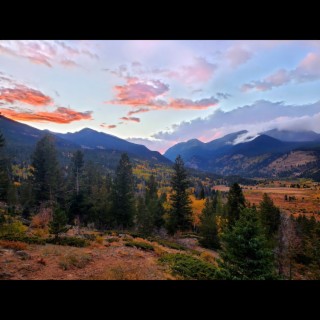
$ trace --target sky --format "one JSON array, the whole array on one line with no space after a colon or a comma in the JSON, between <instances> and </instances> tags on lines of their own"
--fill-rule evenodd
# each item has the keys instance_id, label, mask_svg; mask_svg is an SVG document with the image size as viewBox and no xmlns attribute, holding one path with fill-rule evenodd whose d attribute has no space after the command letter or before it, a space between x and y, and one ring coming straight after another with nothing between
<instances>
[{"instance_id":1,"label":"sky","mask_svg":"<svg viewBox=\"0 0 320 320\"><path fill-rule=\"evenodd\" d=\"M55 132L75 132L87 127L144 145L162 153L175 144L195 138L207 142L239 130L248 130L250 137L274 128L285 130L311 130L320 133L320 41L312 40L170 40L60 40L6 40L0 42L0 114L40 129L48 129Z\"/></svg>"}]
</instances>

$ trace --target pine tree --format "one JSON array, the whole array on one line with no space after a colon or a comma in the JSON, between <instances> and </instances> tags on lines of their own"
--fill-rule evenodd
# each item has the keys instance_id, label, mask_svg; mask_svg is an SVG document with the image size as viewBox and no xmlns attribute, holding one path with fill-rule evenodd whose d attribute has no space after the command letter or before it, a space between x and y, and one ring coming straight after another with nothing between
<instances>
[{"instance_id":1,"label":"pine tree","mask_svg":"<svg viewBox=\"0 0 320 320\"><path fill-rule=\"evenodd\" d=\"M198 242L204 247L212 249L220 249L220 242L218 233L217 218L217 213L216 208L217 200L211 200L207 197L205 204L205 206L200 217L200 234L201 238Z\"/></svg>"},{"instance_id":2,"label":"pine tree","mask_svg":"<svg viewBox=\"0 0 320 320\"><path fill-rule=\"evenodd\" d=\"M279 208L275 206L271 198L265 193L264 192L263 199L260 203L260 215L262 223L266 231L266 235L268 239L271 239L277 232L279 228L280 222L280 212Z\"/></svg>"},{"instance_id":3,"label":"pine tree","mask_svg":"<svg viewBox=\"0 0 320 320\"><path fill-rule=\"evenodd\" d=\"M10 186L11 186L10 179L10 175L9 173L10 169L10 165L8 160L4 153L3 148L5 145L5 140L2 134L0 132L0 201L3 201L8 202L8 198Z\"/></svg>"},{"instance_id":4,"label":"pine tree","mask_svg":"<svg viewBox=\"0 0 320 320\"><path fill-rule=\"evenodd\" d=\"M146 236L147 236L151 234L154 228L154 223L152 213L146 205L145 201L143 197L139 197L138 199L137 212L137 223L138 231L142 234Z\"/></svg>"},{"instance_id":5,"label":"pine tree","mask_svg":"<svg viewBox=\"0 0 320 320\"><path fill-rule=\"evenodd\" d=\"M156 199L158 198L157 193L157 184L154 175L152 174L147 182L146 187L146 204L148 204L151 200Z\"/></svg>"},{"instance_id":6,"label":"pine tree","mask_svg":"<svg viewBox=\"0 0 320 320\"><path fill-rule=\"evenodd\" d=\"M83 153L81 150L77 150L73 155L72 164L72 168L73 174L75 178L75 186L76 194L79 195L80 184L80 180L84 163L83 158Z\"/></svg>"},{"instance_id":7,"label":"pine tree","mask_svg":"<svg viewBox=\"0 0 320 320\"><path fill-rule=\"evenodd\" d=\"M234 183L230 188L228 195L227 206L227 212L228 224L229 226L233 226L235 222L239 219L241 210L246 207L245 206L245 199L240 186L238 183Z\"/></svg>"},{"instance_id":8,"label":"pine tree","mask_svg":"<svg viewBox=\"0 0 320 320\"><path fill-rule=\"evenodd\" d=\"M192 212L190 204L191 204L187 191L189 184L185 167L184 168L184 163L180 155L176 159L173 167L174 173L171 180L172 192L170 196L171 204L171 209L169 213L168 229L168 233L173 234L180 229L182 231L191 229L191 216Z\"/></svg>"},{"instance_id":9,"label":"pine tree","mask_svg":"<svg viewBox=\"0 0 320 320\"><path fill-rule=\"evenodd\" d=\"M67 222L67 217L66 213L59 208L56 208L53 213L53 218L49 225L49 233L55 235L55 239L58 239L60 234L68 231L69 228L66 226Z\"/></svg>"},{"instance_id":10,"label":"pine tree","mask_svg":"<svg viewBox=\"0 0 320 320\"><path fill-rule=\"evenodd\" d=\"M201 191L200 192L199 199L204 199L205 197L205 192L203 186L201 186Z\"/></svg>"},{"instance_id":11,"label":"pine tree","mask_svg":"<svg viewBox=\"0 0 320 320\"><path fill-rule=\"evenodd\" d=\"M116 226L125 228L133 226L133 219L135 212L134 203L133 182L133 178L132 167L128 156L125 152L121 157L119 164L116 170L116 176L114 182L112 193L112 212Z\"/></svg>"},{"instance_id":12,"label":"pine tree","mask_svg":"<svg viewBox=\"0 0 320 320\"><path fill-rule=\"evenodd\" d=\"M42 201L53 201L56 199L60 184L60 173L56 150L54 144L53 137L46 134L37 144L35 150L32 157L33 159L32 165L34 169L34 173L33 186L35 192L35 196L38 203Z\"/></svg>"},{"instance_id":13,"label":"pine tree","mask_svg":"<svg viewBox=\"0 0 320 320\"><path fill-rule=\"evenodd\" d=\"M5 143L5 140L1 132L0 133L0 148L4 147Z\"/></svg>"},{"instance_id":14,"label":"pine tree","mask_svg":"<svg viewBox=\"0 0 320 320\"><path fill-rule=\"evenodd\" d=\"M165 212L164 203L166 202L167 196L165 193L162 193L156 203L156 207L154 213L154 224L155 228L159 230L159 229L163 227L165 223L164 218Z\"/></svg>"},{"instance_id":15,"label":"pine tree","mask_svg":"<svg viewBox=\"0 0 320 320\"><path fill-rule=\"evenodd\" d=\"M276 276L274 275L273 254L268 247L266 238L259 220L257 211L253 208L246 208L241 211L240 218L235 223L232 229L228 228L222 236L222 250L220 254L219 266L221 271L220 277L223 279L238 280L259 280L272 279Z\"/></svg>"}]
</instances>

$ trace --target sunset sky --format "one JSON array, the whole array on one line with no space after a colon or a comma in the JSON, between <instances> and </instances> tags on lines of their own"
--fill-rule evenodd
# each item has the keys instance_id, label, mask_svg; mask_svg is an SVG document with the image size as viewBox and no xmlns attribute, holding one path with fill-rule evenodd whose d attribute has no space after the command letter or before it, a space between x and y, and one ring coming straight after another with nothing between
<instances>
[{"instance_id":1,"label":"sunset sky","mask_svg":"<svg viewBox=\"0 0 320 320\"><path fill-rule=\"evenodd\" d=\"M320 133L320 41L260 41L256 40L236 41L194 41L190 40L146 41L85 41L52 41L0 41L0 113L7 117L41 129L47 129L57 132L74 132L86 127L118 136L133 142L144 144L152 150L163 152L173 144L195 138L205 142L218 138L228 133L248 129L251 135L273 128L296 130L313 130Z\"/></svg>"}]
</instances>

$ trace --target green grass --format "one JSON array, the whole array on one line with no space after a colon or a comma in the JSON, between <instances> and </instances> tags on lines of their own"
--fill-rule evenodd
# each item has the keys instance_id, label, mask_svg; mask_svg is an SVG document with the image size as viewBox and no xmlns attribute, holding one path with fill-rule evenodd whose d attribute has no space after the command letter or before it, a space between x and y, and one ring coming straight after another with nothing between
<instances>
[{"instance_id":1,"label":"green grass","mask_svg":"<svg viewBox=\"0 0 320 320\"><path fill-rule=\"evenodd\" d=\"M0 239L5 240L14 241L18 241L30 244L34 244L43 245L46 243L46 239L42 239L37 237L31 237L23 235L12 235L6 234L8 235L0 236Z\"/></svg>"},{"instance_id":2,"label":"green grass","mask_svg":"<svg viewBox=\"0 0 320 320\"><path fill-rule=\"evenodd\" d=\"M85 240L85 239L73 237L62 237L57 239L53 238L46 239L46 243L54 244L59 245L66 246L81 247L85 247L88 245L88 241Z\"/></svg>"},{"instance_id":3,"label":"green grass","mask_svg":"<svg viewBox=\"0 0 320 320\"><path fill-rule=\"evenodd\" d=\"M171 270L174 275L178 275L187 280L215 280L217 275L217 269L211 264L207 262L198 259L189 255L183 254L166 254L159 259L160 263L168 264Z\"/></svg>"},{"instance_id":4,"label":"green grass","mask_svg":"<svg viewBox=\"0 0 320 320\"><path fill-rule=\"evenodd\" d=\"M136 241L130 241L130 240L125 243L125 246L131 247L135 247L146 251L154 251L154 247L150 244L142 242Z\"/></svg>"},{"instance_id":5,"label":"green grass","mask_svg":"<svg viewBox=\"0 0 320 320\"><path fill-rule=\"evenodd\" d=\"M113 238L109 238L105 240L109 243L115 242L119 242L119 238L111 237Z\"/></svg>"},{"instance_id":6,"label":"green grass","mask_svg":"<svg viewBox=\"0 0 320 320\"><path fill-rule=\"evenodd\" d=\"M171 249L180 250L184 251L188 249L184 246L180 244L170 241L163 239L155 239L149 238L153 240L150 241L154 241L163 246Z\"/></svg>"}]
</instances>

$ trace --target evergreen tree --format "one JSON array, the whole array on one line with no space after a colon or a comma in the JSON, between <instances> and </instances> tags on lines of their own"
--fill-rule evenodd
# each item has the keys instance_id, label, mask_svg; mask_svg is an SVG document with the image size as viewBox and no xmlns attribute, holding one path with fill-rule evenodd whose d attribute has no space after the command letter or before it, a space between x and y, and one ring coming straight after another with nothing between
<instances>
[{"instance_id":1,"label":"evergreen tree","mask_svg":"<svg viewBox=\"0 0 320 320\"><path fill-rule=\"evenodd\" d=\"M0 148L4 147L5 143L5 140L1 132L0 133Z\"/></svg>"},{"instance_id":2,"label":"evergreen tree","mask_svg":"<svg viewBox=\"0 0 320 320\"><path fill-rule=\"evenodd\" d=\"M116 226L125 228L133 226L133 219L135 211L134 204L133 181L132 167L128 156L126 153L122 153L116 172L112 193L112 212Z\"/></svg>"},{"instance_id":3,"label":"evergreen tree","mask_svg":"<svg viewBox=\"0 0 320 320\"><path fill-rule=\"evenodd\" d=\"M152 174L147 182L146 187L146 197L145 202L148 204L150 201L158 198L157 193L157 184L154 175Z\"/></svg>"},{"instance_id":4,"label":"evergreen tree","mask_svg":"<svg viewBox=\"0 0 320 320\"><path fill-rule=\"evenodd\" d=\"M212 249L220 249L220 242L218 233L217 218L217 214L216 207L217 201L211 200L207 197L205 204L205 206L200 217L200 234L201 238L198 242L204 247Z\"/></svg>"},{"instance_id":5,"label":"evergreen tree","mask_svg":"<svg viewBox=\"0 0 320 320\"><path fill-rule=\"evenodd\" d=\"M75 179L75 186L76 194L79 195L80 183L80 179L82 174L82 170L84 165L83 157L83 153L81 150L77 150L73 155L72 162L72 167L73 175Z\"/></svg>"},{"instance_id":6,"label":"evergreen tree","mask_svg":"<svg viewBox=\"0 0 320 320\"><path fill-rule=\"evenodd\" d=\"M5 145L5 140L2 134L0 132L0 201L3 201L8 202L9 191L11 186L10 179L10 164L8 160L5 155L3 148Z\"/></svg>"},{"instance_id":7,"label":"evergreen tree","mask_svg":"<svg viewBox=\"0 0 320 320\"><path fill-rule=\"evenodd\" d=\"M165 223L164 218L165 211L164 204L166 202L167 196L165 193L162 193L156 203L156 207L154 213L154 224L155 228L159 230L160 228L164 226Z\"/></svg>"},{"instance_id":8,"label":"evergreen tree","mask_svg":"<svg viewBox=\"0 0 320 320\"><path fill-rule=\"evenodd\" d=\"M238 183L234 183L230 188L228 195L227 206L227 212L228 224L229 226L233 226L235 222L239 219L241 210L246 207L245 206L245 199L240 186Z\"/></svg>"},{"instance_id":9,"label":"evergreen tree","mask_svg":"<svg viewBox=\"0 0 320 320\"><path fill-rule=\"evenodd\" d=\"M67 222L67 217L66 213L59 208L56 208L53 213L53 218L49 225L49 233L55 235L55 239L59 239L58 238L61 233L67 232L69 228L66 226Z\"/></svg>"},{"instance_id":10,"label":"evergreen tree","mask_svg":"<svg viewBox=\"0 0 320 320\"><path fill-rule=\"evenodd\" d=\"M268 239L271 239L277 232L279 228L280 222L280 212L279 208L275 206L271 198L265 193L264 192L263 199L260 203L260 215L262 223L266 231L266 235Z\"/></svg>"},{"instance_id":11,"label":"evergreen tree","mask_svg":"<svg viewBox=\"0 0 320 320\"><path fill-rule=\"evenodd\" d=\"M153 216L152 215L152 211L147 210L149 209L146 205L144 198L140 197L138 198L137 213L137 223L138 231L144 235L146 236L151 234L153 230L154 226Z\"/></svg>"},{"instance_id":12,"label":"evergreen tree","mask_svg":"<svg viewBox=\"0 0 320 320\"><path fill-rule=\"evenodd\" d=\"M204 199L205 197L205 192L203 186L201 186L201 191L200 192L199 199Z\"/></svg>"},{"instance_id":13,"label":"evergreen tree","mask_svg":"<svg viewBox=\"0 0 320 320\"><path fill-rule=\"evenodd\" d=\"M190 204L191 204L187 191L189 184L185 167L184 168L184 163L180 155L176 159L173 167L174 173L171 180L172 192L170 196L171 204L171 209L169 213L168 230L169 233L172 234L179 230L189 230L191 227L191 216L192 212Z\"/></svg>"},{"instance_id":14,"label":"evergreen tree","mask_svg":"<svg viewBox=\"0 0 320 320\"><path fill-rule=\"evenodd\" d=\"M35 150L32 157L33 160L32 165L34 169L34 173L33 186L35 192L35 196L38 203L42 201L54 201L57 196L57 192L59 191L60 183L60 173L54 141L52 136L46 135L37 143Z\"/></svg>"},{"instance_id":15,"label":"evergreen tree","mask_svg":"<svg viewBox=\"0 0 320 320\"><path fill-rule=\"evenodd\" d=\"M271 279L275 278L274 274L273 255L271 251L268 247L266 238L259 220L257 212L254 208L246 208L241 211L240 218L235 223L233 228L228 228L222 236L222 250L220 254L222 260L219 261L219 264L221 272L220 277L224 279L237 280L260 280Z\"/></svg>"}]
</instances>

